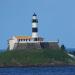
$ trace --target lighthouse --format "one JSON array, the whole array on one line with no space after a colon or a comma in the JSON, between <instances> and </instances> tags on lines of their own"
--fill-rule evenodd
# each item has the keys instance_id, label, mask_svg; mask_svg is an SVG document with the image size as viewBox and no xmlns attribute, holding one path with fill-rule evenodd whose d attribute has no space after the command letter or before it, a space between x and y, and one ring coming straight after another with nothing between
<instances>
[{"instance_id":1,"label":"lighthouse","mask_svg":"<svg viewBox=\"0 0 75 75\"><path fill-rule=\"evenodd\" d=\"M53 42L49 41L44 41L44 38L40 36L40 33L38 36L38 22L37 15L34 13L32 16L32 36L24 36L26 35L22 36L14 36L10 38L9 37L8 44L8 49L11 50L19 50L17 49L21 50L24 49L22 50L29 49L43 49L46 48L44 49L52 48L50 49L54 48L52 49L58 49L59 48L58 41L51 41Z\"/></svg>"},{"instance_id":2,"label":"lighthouse","mask_svg":"<svg viewBox=\"0 0 75 75\"><path fill-rule=\"evenodd\" d=\"M34 13L32 17L32 37L33 41L38 41L38 22L37 15Z\"/></svg>"}]
</instances>

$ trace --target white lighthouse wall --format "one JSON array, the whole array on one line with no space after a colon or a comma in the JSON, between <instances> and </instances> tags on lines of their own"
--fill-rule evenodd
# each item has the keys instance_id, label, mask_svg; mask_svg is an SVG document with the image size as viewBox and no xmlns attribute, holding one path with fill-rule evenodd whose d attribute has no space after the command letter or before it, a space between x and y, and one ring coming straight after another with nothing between
<instances>
[{"instance_id":1,"label":"white lighthouse wall","mask_svg":"<svg viewBox=\"0 0 75 75\"><path fill-rule=\"evenodd\" d=\"M33 16L32 19L37 19L37 17L35 16Z\"/></svg>"},{"instance_id":2,"label":"white lighthouse wall","mask_svg":"<svg viewBox=\"0 0 75 75\"><path fill-rule=\"evenodd\" d=\"M37 28L37 23L33 22L35 23L32 23L32 28Z\"/></svg>"},{"instance_id":3,"label":"white lighthouse wall","mask_svg":"<svg viewBox=\"0 0 75 75\"><path fill-rule=\"evenodd\" d=\"M38 33L34 32L32 34L32 38L34 38L38 37Z\"/></svg>"}]
</instances>

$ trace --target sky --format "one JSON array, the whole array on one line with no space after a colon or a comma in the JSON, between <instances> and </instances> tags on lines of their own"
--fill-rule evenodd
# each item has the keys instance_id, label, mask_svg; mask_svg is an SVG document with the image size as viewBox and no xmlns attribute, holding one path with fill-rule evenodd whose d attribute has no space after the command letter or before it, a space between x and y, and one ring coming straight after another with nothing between
<instances>
[{"instance_id":1,"label":"sky","mask_svg":"<svg viewBox=\"0 0 75 75\"><path fill-rule=\"evenodd\" d=\"M0 0L0 49L7 49L8 45L8 39L14 35L23 35L30 36L32 32L31 33L32 29L32 25L31 22L33 13L35 12L37 15L39 22L38 26L39 28L39 36L40 36L44 37L45 41L52 41L59 40L60 44L64 44L66 48L75 48L75 0Z\"/></svg>"}]
</instances>

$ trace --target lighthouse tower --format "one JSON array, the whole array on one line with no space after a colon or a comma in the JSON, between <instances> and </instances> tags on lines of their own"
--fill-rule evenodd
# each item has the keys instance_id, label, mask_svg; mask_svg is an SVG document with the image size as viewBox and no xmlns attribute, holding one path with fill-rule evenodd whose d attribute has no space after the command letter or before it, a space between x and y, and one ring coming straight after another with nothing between
<instances>
[{"instance_id":1,"label":"lighthouse tower","mask_svg":"<svg viewBox=\"0 0 75 75\"><path fill-rule=\"evenodd\" d=\"M32 17L32 38L34 41L38 41L38 22L37 15L34 13Z\"/></svg>"}]
</instances>

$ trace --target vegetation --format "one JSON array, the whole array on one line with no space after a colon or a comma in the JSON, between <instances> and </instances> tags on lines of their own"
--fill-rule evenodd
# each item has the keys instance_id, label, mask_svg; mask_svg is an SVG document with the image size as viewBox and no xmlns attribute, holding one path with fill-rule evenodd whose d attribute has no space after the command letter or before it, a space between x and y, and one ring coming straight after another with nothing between
<instances>
[{"instance_id":1,"label":"vegetation","mask_svg":"<svg viewBox=\"0 0 75 75\"><path fill-rule=\"evenodd\" d=\"M47 65L45 66L50 65L60 65L69 64L73 61L72 58L70 58L64 50L58 49L59 50L55 49L34 49L30 50L17 50L2 52L0 54L0 64L1 68L3 66L40 66L40 65L44 66Z\"/></svg>"},{"instance_id":2,"label":"vegetation","mask_svg":"<svg viewBox=\"0 0 75 75\"><path fill-rule=\"evenodd\" d=\"M65 46L63 45L61 45L61 49L64 50L65 50Z\"/></svg>"}]
</instances>

